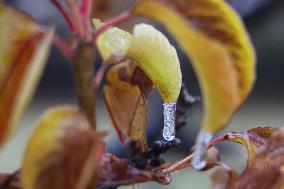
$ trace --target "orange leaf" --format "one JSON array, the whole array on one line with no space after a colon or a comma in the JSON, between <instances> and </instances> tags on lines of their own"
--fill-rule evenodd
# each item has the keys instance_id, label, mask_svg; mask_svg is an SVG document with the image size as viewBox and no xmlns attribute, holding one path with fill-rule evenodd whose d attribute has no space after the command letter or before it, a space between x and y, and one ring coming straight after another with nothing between
<instances>
[{"instance_id":1,"label":"orange leaf","mask_svg":"<svg viewBox=\"0 0 284 189\"><path fill-rule=\"evenodd\" d=\"M239 189L243 188L250 189L265 189L269 188L274 189L282 189L284 186L284 173L283 169L284 163L284 152L283 148L284 144L284 128L267 128L257 128L246 131L239 133L230 133L226 134L223 138L231 141L240 143L246 146L249 154L247 166L241 175L237 177L233 178L231 174L227 171L220 171L214 174L213 181L213 189ZM228 178L222 180L223 184L221 184L220 178Z\"/></svg>"},{"instance_id":2,"label":"orange leaf","mask_svg":"<svg viewBox=\"0 0 284 189\"><path fill-rule=\"evenodd\" d=\"M112 120L115 127L122 141L129 140L136 140L140 142L142 146L142 149L146 149L147 145L146 131L147 111L147 101L146 97L152 92L148 92L153 88L153 86L149 79L141 70L137 71L138 67L132 64L126 62L121 64L114 66L108 71L107 76L108 84L104 88L104 95L106 104ZM137 79L138 74L141 76Z\"/></svg>"},{"instance_id":3,"label":"orange leaf","mask_svg":"<svg viewBox=\"0 0 284 189\"><path fill-rule=\"evenodd\" d=\"M234 133L234 132L226 134L226 138L231 141L237 142L241 144L245 145L248 151L249 156L248 161L249 164L254 161L255 157L257 154L257 153L261 152L264 146L266 146L268 140L271 136L272 130L273 129L268 127L262 128L259 127L259 128L250 129L250 130L239 133Z\"/></svg>"},{"instance_id":4,"label":"orange leaf","mask_svg":"<svg viewBox=\"0 0 284 189\"><path fill-rule=\"evenodd\" d=\"M0 24L1 28L0 35L0 83L0 146L4 142L6 138L13 129L18 123L20 118L29 102L33 94L44 68L52 42L54 30L50 29L46 32L41 31L38 25L29 17L11 8L0 5Z\"/></svg>"}]
</instances>

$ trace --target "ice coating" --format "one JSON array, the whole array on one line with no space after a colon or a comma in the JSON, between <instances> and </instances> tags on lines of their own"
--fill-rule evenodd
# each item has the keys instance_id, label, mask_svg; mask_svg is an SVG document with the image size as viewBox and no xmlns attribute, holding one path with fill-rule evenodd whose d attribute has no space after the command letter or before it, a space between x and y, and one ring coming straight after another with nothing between
<instances>
[{"instance_id":1,"label":"ice coating","mask_svg":"<svg viewBox=\"0 0 284 189\"><path fill-rule=\"evenodd\" d=\"M164 103L164 123L163 136L165 140L170 141L174 139L175 139L175 117L176 107L176 103Z\"/></svg>"},{"instance_id":2,"label":"ice coating","mask_svg":"<svg viewBox=\"0 0 284 189\"><path fill-rule=\"evenodd\" d=\"M197 170L201 170L206 166L207 162L207 149L208 145L212 138L213 137L212 134L209 133L204 131L200 131L200 132L197 138L196 143L196 148L193 156L192 163L193 168L194 168Z\"/></svg>"}]
</instances>

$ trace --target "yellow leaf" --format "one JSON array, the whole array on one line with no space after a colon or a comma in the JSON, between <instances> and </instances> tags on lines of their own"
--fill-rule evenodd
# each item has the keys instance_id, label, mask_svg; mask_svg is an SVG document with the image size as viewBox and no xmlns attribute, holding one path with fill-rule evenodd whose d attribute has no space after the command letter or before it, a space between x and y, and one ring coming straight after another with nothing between
<instances>
[{"instance_id":1,"label":"yellow leaf","mask_svg":"<svg viewBox=\"0 0 284 189\"><path fill-rule=\"evenodd\" d=\"M97 49L99 50L101 55L104 60L107 60L112 57L112 56L115 52L115 56L120 56L118 55L124 56L128 49L131 42L132 38L131 34L118 28L114 27L112 27L112 28L105 31L105 32L98 36L96 43L99 48ZM97 30L102 24L99 19L97 19L93 19L93 25L94 25Z\"/></svg>"},{"instance_id":2,"label":"yellow leaf","mask_svg":"<svg viewBox=\"0 0 284 189\"><path fill-rule=\"evenodd\" d=\"M179 95L180 90L181 86L181 74L178 56L174 47L170 45L170 44L166 37L160 32L153 27L149 25L145 24L138 24L134 26L133 35L131 38L130 34L122 30L115 28L111 28L99 36L97 43L99 49L102 55L106 59L111 55L118 54L123 55L127 58L134 60L143 70L147 74L154 84L159 91L162 97L165 102L176 102ZM94 25L98 25L96 22Z\"/></svg>"},{"instance_id":3,"label":"yellow leaf","mask_svg":"<svg viewBox=\"0 0 284 189\"><path fill-rule=\"evenodd\" d=\"M212 134L223 128L251 90L255 77L254 52L242 23L232 9L222 0L199 0L177 1L169 2L172 6L153 0L142 0L134 7L133 14L144 16L158 21L162 23L175 38L191 61L200 83L205 105L205 115L203 121L203 130Z\"/></svg>"},{"instance_id":4,"label":"yellow leaf","mask_svg":"<svg viewBox=\"0 0 284 189\"><path fill-rule=\"evenodd\" d=\"M133 14L151 18L163 24L166 28L175 38L185 53L190 59L199 81L204 101L204 107L205 111L202 123L202 129L197 138L197 143L192 165L197 169L202 169L206 164L206 152L207 146L212 137L212 135L226 126L235 111L237 111L251 90L255 79L255 62L254 51L241 21L232 9L222 0L190 0L184 1L180 0L174 1L169 1L165 4L158 0L142 0L137 3L133 10Z\"/></svg>"},{"instance_id":5,"label":"yellow leaf","mask_svg":"<svg viewBox=\"0 0 284 189\"><path fill-rule=\"evenodd\" d=\"M88 121L84 115L75 107L69 106L59 106L50 109L44 114L38 123L36 129L33 133L27 145L23 161L21 172L21 179L23 188L28 189L49 189L47 188L58 189L66 188L75 189L86 188L90 183L94 183L95 166L98 160L96 156L98 147L102 137L91 129Z\"/></svg>"},{"instance_id":6,"label":"yellow leaf","mask_svg":"<svg viewBox=\"0 0 284 189\"><path fill-rule=\"evenodd\" d=\"M1 28L0 33L0 81L0 146L9 134L17 124L21 116L29 102L30 101L36 87L46 63L53 37L54 30L50 29L46 32L41 31L37 24L27 16L11 8L0 6L0 24Z\"/></svg>"},{"instance_id":7,"label":"yellow leaf","mask_svg":"<svg viewBox=\"0 0 284 189\"><path fill-rule=\"evenodd\" d=\"M150 78L159 91L162 97L165 102L176 102L180 92L181 85L182 79L179 60L175 49L169 42L165 36L160 32L153 27L149 25L145 24L139 24L134 27L133 34L133 39L126 56L136 61Z\"/></svg>"}]
</instances>

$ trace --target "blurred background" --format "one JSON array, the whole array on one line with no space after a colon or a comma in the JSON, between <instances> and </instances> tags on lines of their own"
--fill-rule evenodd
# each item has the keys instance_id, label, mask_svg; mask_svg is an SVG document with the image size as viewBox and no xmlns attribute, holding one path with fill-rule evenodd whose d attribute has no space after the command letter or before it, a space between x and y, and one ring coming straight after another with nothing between
<instances>
[{"instance_id":1,"label":"blurred background","mask_svg":"<svg viewBox=\"0 0 284 189\"><path fill-rule=\"evenodd\" d=\"M280 0L229 0L228 2L236 9L243 18L256 49L257 59L257 79L256 84L252 93L244 105L234 117L228 127L222 133L232 131L240 131L259 126L266 126L279 127L284 125L284 22L284 1ZM60 104L76 104L75 87L70 65L57 49L53 48L47 67L39 85L37 92L32 103L26 112L17 131L11 139L0 153L0 168L1 172L10 172L14 171L20 167L22 158L26 143L34 128L34 124L45 109L53 105ZM8 0L8 4L24 11L29 14L42 24L57 25L57 30L61 36L68 36L68 31L63 19L59 13L48 0ZM183 142L183 146L166 154L166 160L177 160L187 155L194 142L196 135L198 131L202 115L202 101L191 108L188 112L189 117L187 125L177 135ZM141 184L141 188L177 188L181 189L198 188L210 188L210 175L213 171L203 172L199 172L189 169L174 174L173 184L166 186L153 183ZM124 157L125 153L116 136L100 93L98 94L97 113L97 117L99 130L112 130L107 139L108 151L114 153L120 157ZM149 111L148 130L149 144L153 141L160 137L160 132L162 128L162 102L159 95L156 91L149 101ZM230 143L225 143L218 146L220 150L222 160L241 172L245 166L247 153L244 148L239 145ZM184 80L190 93L194 95L200 95L200 91L193 71L187 59L177 46L182 65L182 69ZM127 0L112 0L114 6L111 9L112 14L114 15L130 7ZM164 28L154 23L159 29L167 34ZM169 36L173 44L177 43Z\"/></svg>"}]
</instances>

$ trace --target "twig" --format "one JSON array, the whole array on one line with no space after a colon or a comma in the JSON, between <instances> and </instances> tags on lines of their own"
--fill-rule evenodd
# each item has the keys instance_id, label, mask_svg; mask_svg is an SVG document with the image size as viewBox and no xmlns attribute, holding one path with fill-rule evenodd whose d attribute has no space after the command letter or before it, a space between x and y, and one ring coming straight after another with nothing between
<instances>
[{"instance_id":1,"label":"twig","mask_svg":"<svg viewBox=\"0 0 284 189\"><path fill-rule=\"evenodd\" d=\"M94 85L95 89L98 89L104 76L105 72L107 69L109 65L110 64L107 64L103 63L98 70L95 75L94 81Z\"/></svg>"},{"instance_id":2,"label":"twig","mask_svg":"<svg viewBox=\"0 0 284 189\"><path fill-rule=\"evenodd\" d=\"M78 6L74 0L65 0L67 5L69 8L73 16L77 27L77 31L78 31L80 37L84 38L85 37L84 28L83 22L82 22L83 20L79 10Z\"/></svg>"},{"instance_id":3,"label":"twig","mask_svg":"<svg viewBox=\"0 0 284 189\"><path fill-rule=\"evenodd\" d=\"M95 89L99 88L100 85L104 77L105 73L109 66L121 63L128 60L126 59L128 58L125 58L121 57L121 58L117 60L113 60L110 56L110 58L104 61L103 62L96 73L94 79L93 78L94 87Z\"/></svg>"},{"instance_id":4,"label":"twig","mask_svg":"<svg viewBox=\"0 0 284 189\"><path fill-rule=\"evenodd\" d=\"M165 173L171 173L175 171L179 170L188 166L190 166L190 163L192 159L193 155L194 154L190 154L190 155L179 161L175 163L169 167L164 170Z\"/></svg>"},{"instance_id":5,"label":"twig","mask_svg":"<svg viewBox=\"0 0 284 189\"><path fill-rule=\"evenodd\" d=\"M69 27L69 28L73 34L74 32L75 34L75 26L73 21L69 14L67 12L62 5L59 0L51 0L51 1L58 9L65 19L66 22Z\"/></svg>"},{"instance_id":6,"label":"twig","mask_svg":"<svg viewBox=\"0 0 284 189\"><path fill-rule=\"evenodd\" d=\"M112 26L114 26L124 22L129 19L130 19L131 15L131 13L127 11L128 12L124 12L117 16L111 19L106 21L101 27L94 32L92 39L92 40L94 44L96 40L99 35L106 30Z\"/></svg>"},{"instance_id":7,"label":"twig","mask_svg":"<svg viewBox=\"0 0 284 189\"><path fill-rule=\"evenodd\" d=\"M85 37L89 38L90 35L89 34L91 30L90 19L91 17L92 3L94 1L90 0L83 0L81 1L80 12L82 16L84 27L85 33L88 35Z\"/></svg>"},{"instance_id":8,"label":"twig","mask_svg":"<svg viewBox=\"0 0 284 189\"><path fill-rule=\"evenodd\" d=\"M228 137L226 133L225 135L221 136L218 137L210 141L209 146L208 144L208 149L211 148L211 147L216 145L219 144L219 143L224 141L227 140Z\"/></svg>"},{"instance_id":9,"label":"twig","mask_svg":"<svg viewBox=\"0 0 284 189\"><path fill-rule=\"evenodd\" d=\"M62 38L56 35L55 35L53 39L54 44L57 46L68 59L73 59L71 58L75 55L74 54L72 50L68 45L69 44L64 43L66 42L62 40Z\"/></svg>"}]
</instances>

